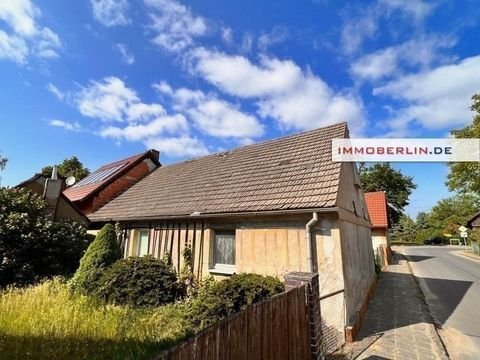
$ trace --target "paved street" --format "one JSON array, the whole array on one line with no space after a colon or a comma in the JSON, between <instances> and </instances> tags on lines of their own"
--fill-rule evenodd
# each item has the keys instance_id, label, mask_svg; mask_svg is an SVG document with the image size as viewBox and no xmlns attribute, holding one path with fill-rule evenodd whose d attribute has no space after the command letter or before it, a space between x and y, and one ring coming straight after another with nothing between
<instances>
[{"instance_id":1,"label":"paved street","mask_svg":"<svg viewBox=\"0 0 480 360\"><path fill-rule=\"evenodd\" d=\"M456 246L419 246L417 247L397 247L395 251L400 251L408 257L414 274L418 279L429 308L435 320L442 328L440 334L452 359L480 359L480 261L464 257L456 254L460 248Z\"/></svg>"},{"instance_id":2,"label":"paved street","mask_svg":"<svg viewBox=\"0 0 480 360\"><path fill-rule=\"evenodd\" d=\"M361 330L357 337L357 342L345 348L344 352L349 359L417 359L421 360L436 359L448 359L439 337L434 327L432 319L428 312L419 288L410 272L407 262L400 255L394 255L394 264L389 266L387 270L382 273L373 299L369 305Z\"/></svg>"}]
</instances>

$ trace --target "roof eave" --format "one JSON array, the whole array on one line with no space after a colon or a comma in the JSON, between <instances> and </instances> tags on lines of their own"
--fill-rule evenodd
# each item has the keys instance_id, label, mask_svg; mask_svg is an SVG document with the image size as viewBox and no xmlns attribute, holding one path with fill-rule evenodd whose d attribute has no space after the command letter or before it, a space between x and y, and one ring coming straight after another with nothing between
<instances>
[{"instance_id":1,"label":"roof eave","mask_svg":"<svg viewBox=\"0 0 480 360\"><path fill-rule=\"evenodd\" d=\"M231 217L254 216L282 215L303 214L308 214L313 212L324 213L335 213L339 211L339 207L333 206L335 207L309 208L282 210L252 211L248 212L235 212L213 213L207 213L196 215L178 215L160 216L138 217L123 217L113 218L91 219L89 220L93 223L102 223L120 221L118 222L139 221L151 221L162 220L183 219L181 220L190 219L203 219L208 218Z\"/></svg>"}]
</instances>

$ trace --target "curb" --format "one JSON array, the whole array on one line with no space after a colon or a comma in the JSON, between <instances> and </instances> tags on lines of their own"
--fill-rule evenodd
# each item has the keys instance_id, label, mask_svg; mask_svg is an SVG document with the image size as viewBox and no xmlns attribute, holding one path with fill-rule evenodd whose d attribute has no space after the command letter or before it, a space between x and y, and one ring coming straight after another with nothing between
<instances>
[{"instance_id":1,"label":"curb","mask_svg":"<svg viewBox=\"0 0 480 360\"><path fill-rule=\"evenodd\" d=\"M473 254L465 253L465 251L454 251L453 254L457 256L460 256L471 259L471 260L480 261L480 256Z\"/></svg>"},{"instance_id":2,"label":"curb","mask_svg":"<svg viewBox=\"0 0 480 360\"><path fill-rule=\"evenodd\" d=\"M449 353L446 347L446 345L439 331L439 330L443 330L442 329L441 325L437 322L430 311L430 309L428 303L426 302L425 295L421 287L417 277L415 276L413 272L408 255L403 254L398 252L395 253L399 255L405 260L406 260L408 268L420 292L422 302L424 303L435 330L435 334L436 333L444 351L446 355L449 359L451 358Z\"/></svg>"}]
</instances>

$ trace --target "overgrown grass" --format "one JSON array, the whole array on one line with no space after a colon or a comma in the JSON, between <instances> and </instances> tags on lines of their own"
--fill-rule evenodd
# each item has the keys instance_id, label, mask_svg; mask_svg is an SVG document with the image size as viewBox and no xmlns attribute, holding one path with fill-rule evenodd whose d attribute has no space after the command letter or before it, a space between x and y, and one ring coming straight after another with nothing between
<instances>
[{"instance_id":1,"label":"overgrown grass","mask_svg":"<svg viewBox=\"0 0 480 360\"><path fill-rule=\"evenodd\" d=\"M47 281L39 285L22 289L9 289L0 294L0 357L7 359L146 359L186 337L188 333L188 324L184 316L183 304L169 305L154 309L138 309L108 305L104 305L88 297L72 293L65 283L58 279Z\"/></svg>"}]
</instances>

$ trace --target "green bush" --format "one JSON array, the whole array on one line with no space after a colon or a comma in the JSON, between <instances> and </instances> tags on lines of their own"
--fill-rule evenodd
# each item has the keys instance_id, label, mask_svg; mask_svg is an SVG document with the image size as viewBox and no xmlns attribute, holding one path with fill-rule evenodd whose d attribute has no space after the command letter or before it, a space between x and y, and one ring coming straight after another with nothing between
<instances>
[{"instance_id":1,"label":"green bush","mask_svg":"<svg viewBox=\"0 0 480 360\"><path fill-rule=\"evenodd\" d=\"M191 301L187 309L187 317L194 332L199 331L235 313L245 309L249 305L261 301L284 291L284 285L281 281L274 277L243 273L233 275L225 280L216 282L212 280L204 281L200 287L197 294Z\"/></svg>"},{"instance_id":2,"label":"green bush","mask_svg":"<svg viewBox=\"0 0 480 360\"><path fill-rule=\"evenodd\" d=\"M118 244L114 226L111 224L106 224L99 232L94 240L90 245L80 261L80 265L70 283L73 288L88 293L93 292L97 286L97 283L104 270L116 261L121 258L121 252Z\"/></svg>"},{"instance_id":3,"label":"green bush","mask_svg":"<svg viewBox=\"0 0 480 360\"><path fill-rule=\"evenodd\" d=\"M82 225L72 221L63 221L53 222L45 213L46 204L40 196L26 189L6 188L0 188L0 288L13 284L22 286L36 282L43 278L59 275L66 276L72 274L78 266L79 261L88 245L86 230Z\"/></svg>"},{"instance_id":4,"label":"green bush","mask_svg":"<svg viewBox=\"0 0 480 360\"><path fill-rule=\"evenodd\" d=\"M119 305L128 305L136 307L155 307L174 302L185 295L185 288L178 280L175 272L173 268L162 260L158 260L150 256L132 257L126 259L119 260L106 270L98 282L98 286L94 293L98 297L107 302Z\"/></svg>"}]
</instances>

